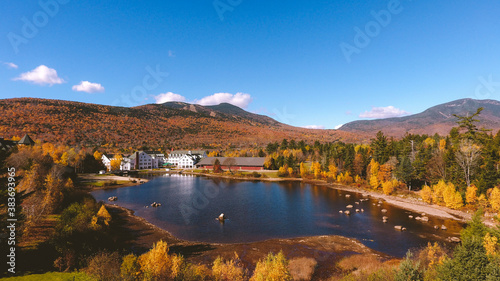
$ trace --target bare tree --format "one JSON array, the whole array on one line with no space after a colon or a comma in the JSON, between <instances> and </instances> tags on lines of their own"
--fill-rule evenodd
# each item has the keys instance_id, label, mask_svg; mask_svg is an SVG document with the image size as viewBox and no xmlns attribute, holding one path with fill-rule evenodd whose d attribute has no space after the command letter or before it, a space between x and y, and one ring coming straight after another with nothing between
<instances>
[{"instance_id":1,"label":"bare tree","mask_svg":"<svg viewBox=\"0 0 500 281\"><path fill-rule=\"evenodd\" d=\"M222 164L223 166L227 166L229 170L230 173L232 173L231 168L232 166L236 165L236 160L234 158L230 157L224 160Z\"/></svg>"},{"instance_id":2,"label":"bare tree","mask_svg":"<svg viewBox=\"0 0 500 281\"><path fill-rule=\"evenodd\" d=\"M433 155L427 167L427 171L431 179L437 180L441 179L445 180L447 175L446 172L446 164L444 158L444 152L440 150L436 150Z\"/></svg>"},{"instance_id":3,"label":"bare tree","mask_svg":"<svg viewBox=\"0 0 500 281\"><path fill-rule=\"evenodd\" d=\"M465 139L460 141L460 145L458 150L455 155L457 163L462 167L468 188L471 184L470 179L474 172L477 167L479 158L481 154L480 149L474 142L469 139Z\"/></svg>"}]
</instances>

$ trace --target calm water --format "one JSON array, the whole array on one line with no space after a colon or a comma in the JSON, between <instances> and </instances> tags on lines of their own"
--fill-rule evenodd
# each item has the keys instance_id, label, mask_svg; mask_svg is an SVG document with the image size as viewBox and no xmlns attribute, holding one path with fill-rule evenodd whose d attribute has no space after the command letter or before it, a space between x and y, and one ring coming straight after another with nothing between
<instances>
[{"instance_id":1,"label":"calm water","mask_svg":"<svg viewBox=\"0 0 500 281\"><path fill-rule=\"evenodd\" d=\"M402 258L408 249L427 245L427 241L442 241L447 237L457 235L463 225L454 221L432 218L426 223L407 218L410 214L416 216L420 214L403 210L384 203L378 206L378 200L352 193L298 182L278 183L233 181L183 175L167 175L155 178L146 184L138 186L96 191L91 194L98 200L106 201L109 196L118 196L117 205L134 210L135 214L146 219L182 239L193 241L228 243L259 241L274 238L286 238L321 235L339 235L358 239L367 246L378 251ZM350 216L338 212L345 209L348 204L355 206ZM223 225L214 219L221 213L225 213L228 218ZM401 232L394 229L394 225L401 225L407 228L407 232ZM153 202L158 202L163 205L158 208L145 208ZM443 225L448 227L447 231L433 229L433 225ZM389 217L388 223L383 223L381 218L385 215ZM362 213L355 213L355 208L364 209ZM381 209L387 209L387 214L382 214ZM360 198L369 200L360 202ZM346 198L346 193L352 196Z\"/></svg>"}]
</instances>

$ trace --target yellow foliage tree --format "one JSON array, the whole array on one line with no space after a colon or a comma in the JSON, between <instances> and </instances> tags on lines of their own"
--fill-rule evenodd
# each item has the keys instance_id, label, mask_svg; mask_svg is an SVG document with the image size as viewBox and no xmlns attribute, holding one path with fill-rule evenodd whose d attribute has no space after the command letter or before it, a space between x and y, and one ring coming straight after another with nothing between
<instances>
[{"instance_id":1,"label":"yellow foliage tree","mask_svg":"<svg viewBox=\"0 0 500 281\"><path fill-rule=\"evenodd\" d=\"M345 184L351 184L353 181L353 179L349 172L347 170L347 172L339 174L337 177L337 181L340 183Z\"/></svg>"},{"instance_id":2,"label":"yellow foliage tree","mask_svg":"<svg viewBox=\"0 0 500 281\"><path fill-rule=\"evenodd\" d=\"M145 280L165 280L172 279L172 272L171 268L173 264L171 258L168 254L169 249L167 243L161 240L154 244L153 248L146 253L140 256L138 261L140 266L140 268Z\"/></svg>"},{"instance_id":3,"label":"yellow foliage tree","mask_svg":"<svg viewBox=\"0 0 500 281\"><path fill-rule=\"evenodd\" d=\"M478 200L477 195L477 190L478 190L476 186L474 185L470 185L472 186L467 187L466 194L466 203L470 205L472 205L476 204L477 200Z\"/></svg>"},{"instance_id":4,"label":"yellow foliage tree","mask_svg":"<svg viewBox=\"0 0 500 281\"><path fill-rule=\"evenodd\" d=\"M489 232L487 232L483 240L483 245L488 255L494 256L495 255L498 253L498 238L494 236L491 236Z\"/></svg>"},{"instance_id":5,"label":"yellow foliage tree","mask_svg":"<svg viewBox=\"0 0 500 281\"><path fill-rule=\"evenodd\" d=\"M379 167L380 167L379 163L372 159L369 165L369 181L370 185L373 189L377 189L379 187L380 183L378 179Z\"/></svg>"},{"instance_id":6,"label":"yellow foliage tree","mask_svg":"<svg viewBox=\"0 0 500 281\"><path fill-rule=\"evenodd\" d=\"M429 137L428 138L424 140L424 143L426 147L433 147L435 144L436 143L435 140Z\"/></svg>"},{"instance_id":7,"label":"yellow foliage tree","mask_svg":"<svg viewBox=\"0 0 500 281\"><path fill-rule=\"evenodd\" d=\"M338 169L335 164L330 164L328 167L328 177L335 179L337 175Z\"/></svg>"},{"instance_id":8,"label":"yellow foliage tree","mask_svg":"<svg viewBox=\"0 0 500 281\"><path fill-rule=\"evenodd\" d=\"M289 167L288 170L288 175L291 176L292 176L294 172L293 169L294 168Z\"/></svg>"},{"instance_id":9,"label":"yellow foliage tree","mask_svg":"<svg viewBox=\"0 0 500 281\"><path fill-rule=\"evenodd\" d=\"M399 187L400 183L398 180L394 179L391 181L387 181L382 183L382 187L384 194L388 195L392 194L397 187Z\"/></svg>"},{"instance_id":10,"label":"yellow foliage tree","mask_svg":"<svg viewBox=\"0 0 500 281\"><path fill-rule=\"evenodd\" d=\"M225 261L220 255L214 262L212 269L212 275L216 281L241 281L246 280L246 272L243 267L239 263L239 257L235 252L235 259L227 260Z\"/></svg>"},{"instance_id":11,"label":"yellow foliage tree","mask_svg":"<svg viewBox=\"0 0 500 281\"><path fill-rule=\"evenodd\" d=\"M107 210L103 204L97 214L97 217L103 220L105 224L105 225L109 225L109 223L111 220L111 216L109 212Z\"/></svg>"},{"instance_id":12,"label":"yellow foliage tree","mask_svg":"<svg viewBox=\"0 0 500 281\"><path fill-rule=\"evenodd\" d=\"M308 173L309 172L304 162L301 162L300 165L300 174L303 179Z\"/></svg>"},{"instance_id":13,"label":"yellow foliage tree","mask_svg":"<svg viewBox=\"0 0 500 281\"><path fill-rule=\"evenodd\" d=\"M320 174L321 176L322 167L321 169L321 164L318 162L313 162L311 168L313 172L315 178L319 178Z\"/></svg>"},{"instance_id":14,"label":"yellow foliage tree","mask_svg":"<svg viewBox=\"0 0 500 281\"><path fill-rule=\"evenodd\" d=\"M250 279L250 281L283 281L292 280L292 277L288 268L288 262L281 250L276 256L269 252L268 256L264 260L260 260L257 264L253 275Z\"/></svg>"},{"instance_id":15,"label":"yellow foliage tree","mask_svg":"<svg viewBox=\"0 0 500 281\"><path fill-rule=\"evenodd\" d=\"M496 212L500 212L500 189L499 187L495 187L491 192L490 199L489 197L489 202L491 206Z\"/></svg>"},{"instance_id":16,"label":"yellow foliage tree","mask_svg":"<svg viewBox=\"0 0 500 281\"><path fill-rule=\"evenodd\" d=\"M111 171L121 170L120 169L120 168L123 158L121 155L117 154L110 162L110 167Z\"/></svg>"},{"instance_id":17,"label":"yellow foliage tree","mask_svg":"<svg viewBox=\"0 0 500 281\"><path fill-rule=\"evenodd\" d=\"M463 205L463 200L461 195L460 192L456 191L455 187L452 183L448 183L443 192L443 199L446 207L453 209L458 209L462 207Z\"/></svg>"},{"instance_id":18,"label":"yellow foliage tree","mask_svg":"<svg viewBox=\"0 0 500 281\"><path fill-rule=\"evenodd\" d=\"M437 204L441 204L444 202L443 195L445 188L446 190L447 185L445 181L444 180L440 180L436 185L433 185L433 202Z\"/></svg>"},{"instance_id":19,"label":"yellow foliage tree","mask_svg":"<svg viewBox=\"0 0 500 281\"><path fill-rule=\"evenodd\" d=\"M283 177L289 176L288 175L288 167L285 163L285 165L279 168L278 172L278 176Z\"/></svg>"},{"instance_id":20,"label":"yellow foliage tree","mask_svg":"<svg viewBox=\"0 0 500 281\"><path fill-rule=\"evenodd\" d=\"M445 139L441 139L439 143L439 149L440 151L444 151L446 147L446 141Z\"/></svg>"},{"instance_id":21,"label":"yellow foliage tree","mask_svg":"<svg viewBox=\"0 0 500 281\"><path fill-rule=\"evenodd\" d=\"M420 195L423 201L430 204L432 201L433 194L432 190L429 186L425 185L420 192Z\"/></svg>"},{"instance_id":22,"label":"yellow foliage tree","mask_svg":"<svg viewBox=\"0 0 500 281\"><path fill-rule=\"evenodd\" d=\"M95 159L95 160L100 161L102 161L102 156L103 154L96 150L93 155Z\"/></svg>"}]
</instances>

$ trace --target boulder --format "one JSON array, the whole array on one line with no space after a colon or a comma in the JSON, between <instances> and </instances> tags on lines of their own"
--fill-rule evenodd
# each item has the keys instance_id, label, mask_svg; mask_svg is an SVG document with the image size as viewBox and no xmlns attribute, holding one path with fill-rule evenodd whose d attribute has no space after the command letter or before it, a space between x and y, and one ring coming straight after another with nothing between
<instances>
[{"instance_id":1,"label":"boulder","mask_svg":"<svg viewBox=\"0 0 500 281\"><path fill-rule=\"evenodd\" d=\"M350 198L352 196L348 194L345 195L346 198Z\"/></svg>"},{"instance_id":2,"label":"boulder","mask_svg":"<svg viewBox=\"0 0 500 281\"><path fill-rule=\"evenodd\" d=\"M460 238L456 237L451 237L448 239L452 242L456 243L460 243L461 239L460 241Z\"/></svg>"},{"instance_id":3,"label":"boulder","mask_svg":"<svg viewBox=\"0 0 500 281\"><path fill-rule=\"evenodd\" d=\"M408 215L409 219L413 219L413 215L409 215L409 217Z\"/></svg>"},{"instance_id":4,"label":"boulder","mask_svg":"<svg viewBox=\"0 0 500 281\"><path fill-rule=\"evenodd\" d=\"M447 230L447 227L444 225L442 225L441 228L443 230Z\"/></svg>"},{"instance_id":5,"label":"boulder","mask_svg":"<svg viewBox=\"0 0 500 281\"><path fill-rule=\"evenodd\" d=\"M382 209L381 212L383 213L387 213L387 209Z\"/></svg>"},{"instance_id":6,"label":"boulder","mask_svg":"<svg viewBox=\"0 0 500 281\"><path fill-rule=\"evenodd\" d=\"M225 213L221 213L218 218L219 221L224 221L226 218L224 214Z\"/></svg>"},{"instance_id":7,"label":"boulder","mask_svg":"<svg viewBox=\"0 0 500 281\"><path fill-rule=\"evenodd\" d=\"M342 209L341 211L340 209L339 213L343 213Z\"/></svg>"},{"instance_id":8,"label":"boulder","mask_svg":"<svg viewBox=\"0 0 500 281\"><path fill-rule=\"evenodd\" d=\"M353 205L347 205L346 208L351 209L353 208Z\"/></svg>"},{"instance_id":9,"label":"boulder","mask_svg":"<svg viewBox=\"0 0 500 281\"><path fill-rule=\"evenodd\" d=\"M348 210L346 210L345 212L344 210L344 214L349 215L350 215L350 211Z\"/></svg>"},{"instance_id":10,"label":"boulder","mask_svg":"<svg viewBox=\"0 0 500 281\"><path fill-rule=\"evenodd\" d=\"M355 211L359 213L360 211L360 209L356 209Z\"/></svg>"},{"instance_id":11,"label":"boulder","mask_svg":"<svg viewBox=\"0 0 500 281\"><path fill-rule=\"evenodd\" d=\"M387 216L383 216L382 220L383 219L384 220L388 220L388 217Z\"/></svg>"},{"instance_id":12,"label":"boulder","mask_svg":"<svg viewBox=\"0 0 500 281\"><path fill-rule=\"evenodd\" d=\"M421 219L422 221L427 222L429 221L429 218L425 216L424 215Z\"/></svg>"},{"instance_id":13,"label":"boulder","mask_svg":"<svg viewBox=\"0 0 500 281\"><path fill-rule=\"evenodd\" d=\"M399 225L394 226L395 229L401 231L402 231L402 229L403 227Z\"/></svg>"}]
</instances>

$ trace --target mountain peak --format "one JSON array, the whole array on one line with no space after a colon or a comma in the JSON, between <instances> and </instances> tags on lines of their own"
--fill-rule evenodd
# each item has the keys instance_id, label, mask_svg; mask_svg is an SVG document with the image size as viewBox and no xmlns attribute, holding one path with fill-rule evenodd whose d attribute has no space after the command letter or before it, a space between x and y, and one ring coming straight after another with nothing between
<instances>
[{"instance_id":1,"label":"mountain peak","mask_svg":"<svg viewBox=\"0 0 500 281\"><path fill-rule=\"evenodd\" d=\"M374 120L361 120L348 123L342 126L339 130L357 133L368 133L372 134L381 131L390 136L400 137L407 133L432 135L436 133L442 135L448 134L452 127L457 126L455 115L469 115L475 113L479 107L483 107L484 110L479 117L480 122L479 126L496 131L500 129L500 102L496 100L478 100L469 98L465 98L434 106L420 113L402 117Z\"/></svg>"}]
</instances>

